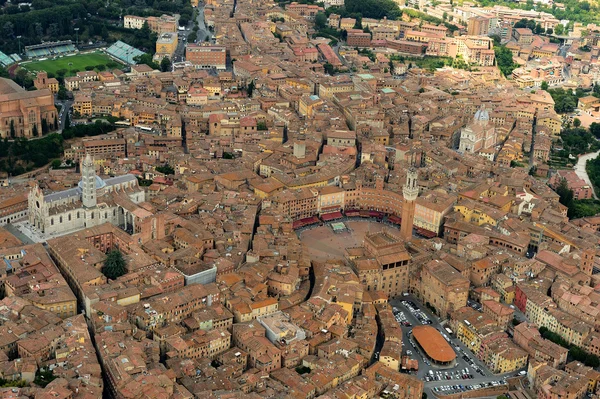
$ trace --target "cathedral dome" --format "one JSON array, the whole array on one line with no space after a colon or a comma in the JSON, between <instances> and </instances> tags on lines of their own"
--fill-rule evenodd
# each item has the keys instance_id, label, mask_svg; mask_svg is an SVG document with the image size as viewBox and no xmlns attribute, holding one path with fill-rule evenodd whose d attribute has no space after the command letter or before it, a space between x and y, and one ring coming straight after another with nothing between
<instances>
[{"instance_id":1,"label":"cathedral dome","mask_svg":"<svg viewBox=\"0 0 600 399\"><path fill-rule=\"evenodd\" d=\"M105 181L101 178L99 176L95 176L95 186L96 190L104 188L106 185ZM79 189L83 190L83 181L80 181L78 184Z\"/></svg>"}]
</instances>

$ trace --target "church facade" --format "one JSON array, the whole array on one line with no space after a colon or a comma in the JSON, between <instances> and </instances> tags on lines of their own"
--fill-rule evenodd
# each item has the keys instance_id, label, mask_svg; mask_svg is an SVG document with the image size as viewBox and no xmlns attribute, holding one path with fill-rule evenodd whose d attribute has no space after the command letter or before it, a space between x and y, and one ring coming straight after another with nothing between
<instances>
[{"instance_id":1,"label":"church facade","mask_svg":"<svg viewBox=\"0 0 600 399\"><path fill-rule=\"evenodd\" d=\"M29 224L43 234L48 235L92 227L108 222L130 232L135 232L135 221L138 213L148 213L136 205L145 200L145 192L138 185L137 177L131 174L110 178L104 180L96 175L94 163L88 154L81 164L81 173L82 177L77 187L66 190L45 195L38 186L34 187L28 195Z\"/></svg>"},{"instance_id":2,"label":"church facade","mask_svg":"<svg viewBox=\"0 0 600 399\"><path fill-rule=\"evenodd\" d=\"M490 123L488 111L482 108L476 112L474 120L461 130L459 148L459 152L466 153L479 153L480 151L492 148L496 145L496 132L494 124Z\"/></svg>"}]
</instances>

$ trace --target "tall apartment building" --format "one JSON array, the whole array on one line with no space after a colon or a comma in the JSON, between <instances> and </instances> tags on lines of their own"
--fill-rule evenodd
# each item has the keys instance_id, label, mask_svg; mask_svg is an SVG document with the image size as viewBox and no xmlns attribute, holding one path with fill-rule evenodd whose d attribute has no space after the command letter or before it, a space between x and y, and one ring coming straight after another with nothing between
<instances>
[{"instance_id":1,"label":"tall apartment building","mask_svg":"<svg viewBox=\"0 0 600 399\"><path fill-rule=\"evenodd\" d=\"M201 44L188 44L186 47L186 60L191 62L197 69L206 69L215 68L219 70L226 70L226 46L214 46L203 43Z\"/></svg>"},{"instance_id":2,"label":"tall apartment building","mask_svg":"<svg viewBox=\"0 0 600 399\"><path fill-rule=\"evenodd\" d=\"M485 36L489 33L490 21L490 17L484 16L475 16L468 19L467 29L468 35L481 36Z\"/></svg>"}]
</instances>

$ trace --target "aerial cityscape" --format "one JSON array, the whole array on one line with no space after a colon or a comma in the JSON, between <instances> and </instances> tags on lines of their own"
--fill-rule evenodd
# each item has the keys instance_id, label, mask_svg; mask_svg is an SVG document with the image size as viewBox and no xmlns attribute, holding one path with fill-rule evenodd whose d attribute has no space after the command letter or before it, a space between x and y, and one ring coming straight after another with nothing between
<instances>
[{"instance_id":1,"label":"aerial cityscape","mask_svg":"<svg viewBox=\"0 0 600 399\"><path fill-rule=\"evenodd\" d=\"M95 0L0 0L0 375L0 399L465 399L600 399L600 1L594 0Z\"/></svg>"}]
</instances>

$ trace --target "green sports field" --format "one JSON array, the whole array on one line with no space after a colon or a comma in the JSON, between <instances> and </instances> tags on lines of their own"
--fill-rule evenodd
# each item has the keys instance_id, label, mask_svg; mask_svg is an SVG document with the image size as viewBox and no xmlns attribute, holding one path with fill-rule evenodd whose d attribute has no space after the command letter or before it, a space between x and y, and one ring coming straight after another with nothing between
<instances>
[{"instance_id":1,"label":"green sports field","mask_svg":"<svg viewBox=\"0 0 600 399\"><path fill-rule=\"evenodd\" d=\"M104 53L96 52L97 53L81 54L70 56L65 56L55 59L49 59L41 61L35 61L28 63L21 64L22 67L32 72L44 71L55 74L59 70L64 69L68 70L65 76L75 75L75 70L80 71L84 71L87 66L105 65L110 62L115 62Z\"/></svg>"}]
</instances>

